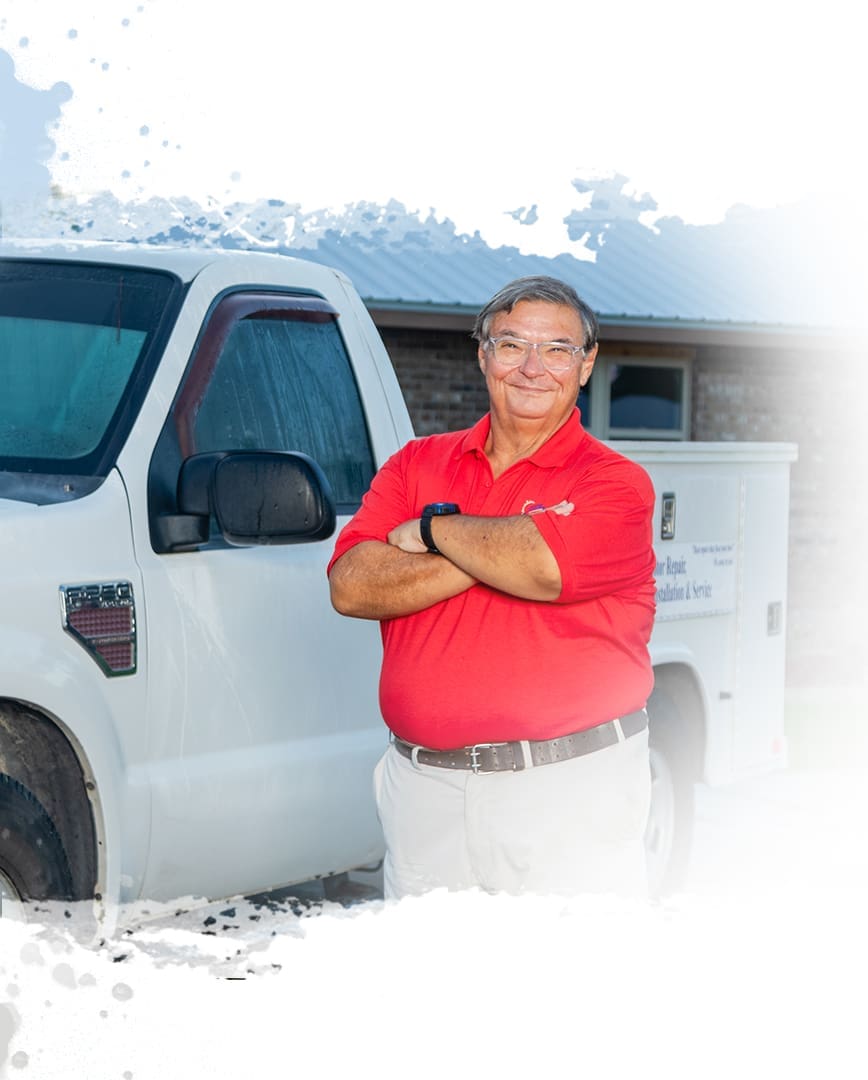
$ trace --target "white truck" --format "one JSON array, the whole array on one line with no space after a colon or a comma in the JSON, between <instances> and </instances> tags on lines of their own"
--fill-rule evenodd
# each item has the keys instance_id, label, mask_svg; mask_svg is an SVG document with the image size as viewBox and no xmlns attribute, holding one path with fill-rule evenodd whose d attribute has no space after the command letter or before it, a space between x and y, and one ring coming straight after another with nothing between
<instances>
[{"instance_id":1,"label":"white truck","mask_svg":"<svg viewBox=\"0 0 868 1080\"><path fill-rule=\"evenodd\" d=\"M353 512L379 464L414 434L395 374L369 315L346 277L320 265L281 256L111 245L46 247L19 243L0 253L0 756L0 906L47 898L96 899L103 909L144 899L224 898L337 875L379 861L383 846L371 790L371 772L388 739L376 705L381 642L376 624L341 618L330 607L325 572L336 529ZM718 781L783 762L783 663L789 447L640 443L618 445L648 467L657 487L659 615L652 643L658 683L650 706L655 796L649 832L649 864L654 888L672 887L688 856L694 781Z\"/></svg>"}]
</instances>

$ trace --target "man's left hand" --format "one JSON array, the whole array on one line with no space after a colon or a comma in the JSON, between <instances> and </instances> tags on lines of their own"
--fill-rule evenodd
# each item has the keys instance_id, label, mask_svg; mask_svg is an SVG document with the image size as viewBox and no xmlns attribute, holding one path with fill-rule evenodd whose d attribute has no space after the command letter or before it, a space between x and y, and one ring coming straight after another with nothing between
<instances>
[{"instance_id":1,"label":"man's left hand","mask_svg":"<svg viewBox=\"0 0 868 1080\"><path fill-rule=\"evenodd\" d=\"M388 534L387 539L389 544L408 553L426 553L428 549L422 540L420 530L420 522L418 518L406 521L392 529Z\"/></svg>"}]
</instances>

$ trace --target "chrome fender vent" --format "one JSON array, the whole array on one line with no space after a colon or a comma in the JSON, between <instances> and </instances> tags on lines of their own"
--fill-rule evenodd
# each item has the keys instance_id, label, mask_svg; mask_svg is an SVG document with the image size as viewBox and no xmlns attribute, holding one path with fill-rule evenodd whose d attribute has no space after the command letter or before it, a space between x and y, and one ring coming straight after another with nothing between
<instances>
[{"instance_id":1,"label":"chrome fender vent","mask_svg":"<svg viewBox=\"0 0 868 1080\"><path fill-rule=\"evenodd\" d=\"M60 586L63 629L77 640L91 655L108 677L135 673L137 660L135 608L132 585L127 581L121 582Z\"/></svg>"}]
</instances>

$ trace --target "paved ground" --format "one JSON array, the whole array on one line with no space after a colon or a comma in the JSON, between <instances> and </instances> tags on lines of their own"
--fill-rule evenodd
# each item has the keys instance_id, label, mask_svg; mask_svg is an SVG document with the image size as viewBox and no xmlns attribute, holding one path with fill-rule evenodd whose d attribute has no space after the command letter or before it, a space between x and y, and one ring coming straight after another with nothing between
<instances>
[{"instance_id":1,"label":"paved ground","mask_svg":"<svg viewBox=\"0 0 868 1080\"><path fill-rule=\"evenodd\" d=\"M684 891L702 894L801 888L845 887L868 884L868 845L863 838L868 817L868 767L856 768L794 769L756 777L716 788L698 784L696 791L696 820L693 852ZM318 882L294 890L311 901L324 897L346 903L380 895L383 874L376 872L352 874L348 883L336 882L331 889Z\"/></svg>"},{"instance_id":2,"label":"paved ground","mask_svg":"<svg viewBox=\"0 0 868 1080\"><path fill-rule=\"evenodd\" d=\"M865 842L865 826L868 821L868 767L789 770L713 790L701 785L697 790L696 832L694 850L686 885L688 891L701 893L782 889L848 888L868 884L868 846Z\"/></svg>"},{"instance_id":3,"label":"paved ground","mask_svg":"<svg viewBox=\"0 0 868 1080\"><path fill-rule=\"evenodd\" d=\"M713 789L701 785L697 788L695 842L684 891L687 896L757 898L763 894L781 893L794 899L816 890L847 890L868 887L868 847L863 838L868 817L868 771L867 767L784 771ZM131 934L140 939L142 931L187 930L217 938L230 938L248 948L251 941L266 941L276 933L300 933L300 923L336 904L346 907L381 900L382 874L375 871L350 875L349 879L313 882L257 897L206 905L145 905L148 914L127 912L115 946L123 953L122 943ZM67 904L55 911L51 905L34 914L68 925ZM81 940L92 931L85 912Z\"/></svg>"},{"instance_id":4,"label":"paved ground","mask_svg":"<svg viewBox=\"0 0 868 1080\"><path fill-rule=\"evenodd\" d=\"M863 838L868 817L868 768L839 768L793 769L753 778L717 788L699 785L696 791L696 818L694 848L684 891L704 895L740 892L858 886L868 884L868 845ZM381 889L381 874L352 874L349 891L338 887L334 898L352 901L354 883L363 897L366 888Z\"/></svg>"}]
</instances>

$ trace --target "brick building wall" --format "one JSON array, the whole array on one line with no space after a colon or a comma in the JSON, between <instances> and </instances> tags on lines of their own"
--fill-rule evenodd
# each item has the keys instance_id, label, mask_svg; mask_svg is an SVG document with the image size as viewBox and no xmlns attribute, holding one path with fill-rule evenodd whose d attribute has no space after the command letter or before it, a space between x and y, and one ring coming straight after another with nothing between
<instances>
[{"instance_id":1,"label":"brick building wall","mask_svg":"<svg viewBox=\"0 0 868 1080\"><path fill-rule=\"evenodd\" d=\"M867 464L864 438L860 437L865 382L861 355L827 349L754 350L709 348L698 350L693 376L692 437L697 440L778 441L796 443L799 455L791 470L788 587L787 679L789 687L866 687L864 612L868 603L868 574L862 550L868 524L868 501L860 494Z\"/></svg>"},{"instance_id":2,"label":"brick building wall","mask_svg":"<svg viewBox=\"0 0 868 1080\"><path fill-rule=\"evenodd\" d=\"M477 359L477 343L465 332L384 328L380 332L397 374L417 435L424 435L470 427L488 410L487 392Z\"/></svg>"},{"instance_id":3,"label":"brick building wall","mask_svg":"<svg viewBox=\"0 0 868 1080\"><path fill-rule=\"evenodd\" d=\"M864 614L868 600L868 581L862 549L868 530L868 499L860 495L868 441L859 438L864 380L860 354L831 354L826 350L699 346L691 348L692 364L690 438L700 441L765 441L797 443L800 455L791 472L787 682L790 687L819 686L865 687L866 679ZM487 409L487 394L476 360L476 345L467 332L380 328L419 435L471 426ZM665 355L665 346L603 342L607 355ZM668 350L672 357L685 354L682 348Z\"/></svg>"}]
</instances>

